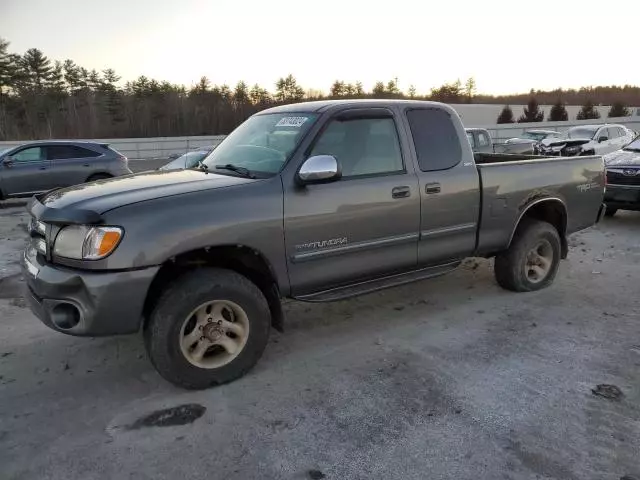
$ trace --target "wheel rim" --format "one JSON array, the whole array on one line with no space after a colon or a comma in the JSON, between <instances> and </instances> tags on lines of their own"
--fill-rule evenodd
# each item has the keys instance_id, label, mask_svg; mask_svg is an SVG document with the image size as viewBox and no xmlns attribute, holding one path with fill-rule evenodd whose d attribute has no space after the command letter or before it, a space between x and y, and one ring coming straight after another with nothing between
<instances>
[{"instance_id":1,"label":"wheel rim","mask_svg":"<svg viewBox=\"0 0 640 480\"><path fill-rule=\"evenodd\" d=\"M246 344L249 333L249 321L246 312L238 305L233 302L225 300L216 300L202 304L191 312L184 321L181 328L179 341L181 350L186 359L194 366L206 369L213 369L221 367L229 363L239 355Z\"/></svg>"},{"instance_id":2,"label":"wheel rim","mask_svg":"<svg viewBox=\"0 0 640 480\"><path fill-rule=\"evenodd\" d=\"M549 241L545 240L540 240L538 244L527 253L525 265L525 274L529 282L534 283L539 283L546 279L551 270L554 255L553 248Z\"/></svg>"}]
</instances>

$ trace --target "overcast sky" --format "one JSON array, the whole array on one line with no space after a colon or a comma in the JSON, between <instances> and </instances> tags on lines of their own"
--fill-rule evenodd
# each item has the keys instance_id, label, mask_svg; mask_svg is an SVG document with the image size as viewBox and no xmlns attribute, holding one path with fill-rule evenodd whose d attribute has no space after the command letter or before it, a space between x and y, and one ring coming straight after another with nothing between
<instances>
[{"instance_id":1,"label":"overcast sky","mask_svg":"<svg viewBox=\"0 0 640 480\"><path fill-rule=\"evenodd\" d=\"M127 81L141 75L191 86L204 74L214 83L234 85L241 78L250 84L259 83L271 90L276 79L291 72L303 87L327 91L334 80L361 81L368 90L377 81L398 77L401 90L414 83L419 93L446 82L474 76L480 92L493 94L525 92L532 88L541 89L640 82L635 54L639 40L636 23L640 15L640 0L617 0L613 2L592 2L572 0L421 0L312 0L282 1L256 0L106 0L0 0L0 36L11 42L10 51L21 53L32 47L40 48L50 59L70 59L90 69L112 68Z\"/></svg>"}]
</instances>

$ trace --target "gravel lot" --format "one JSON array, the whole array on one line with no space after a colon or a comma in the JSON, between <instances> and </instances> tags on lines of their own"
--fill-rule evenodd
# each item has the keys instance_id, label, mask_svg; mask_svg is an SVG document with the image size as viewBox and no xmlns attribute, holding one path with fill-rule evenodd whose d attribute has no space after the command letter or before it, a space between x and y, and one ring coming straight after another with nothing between
<instances>
[{"instance_id":1,"label":"gravel lot","mask_svg":"<svg viewBox=\"0 0 640 480\"><path fill-rule=\"evenodd\" d=\"M232 384L202 392L184 392L164 382L149 365L139 336L99 339L73 338L50 331L31 315L20 296L19 255L25 236L26 217L22 208L0 208L0 479L152 479L199 478L222 479L557 479L568 480L637 478L640 474L640 214L624 212L572 238L570 258L562 264L556 284L543 292L513 295L495 285L489 260L472 260L448 276L347 301L323 305L288 303L285 334L274 332L264 358L249 375ZM598 384L611 384L621 389L622 397L606 398L592 393ZM177 418L153 412L188 404L178 414L185 425L155 426Z\"/></svg>"}]
</instances>

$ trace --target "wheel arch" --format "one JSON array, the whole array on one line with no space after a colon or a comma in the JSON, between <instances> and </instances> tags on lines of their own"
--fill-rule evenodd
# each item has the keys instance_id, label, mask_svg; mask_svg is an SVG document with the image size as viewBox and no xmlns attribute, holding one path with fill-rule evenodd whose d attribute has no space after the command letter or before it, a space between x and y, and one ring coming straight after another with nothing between
<instances>
[{"instance_id":1,"label":"wheel arch","mask_svg":"<svg viewBox=\"0 0 640 480\"><path fill-rule=\"evenodd\" d=\"M558 232L561 240L562 252L561 258L566 258L568 254L568 244L566 236L567 228L567 210L565 202L561 199L557 197L540 198L529 203L523 208L516 221L510 235L507 248L511 245L515 234L524 219L529 218L544 221L554 226Z\"/></svg>"},{"instance_id":2,"label":"wheel arch","mask_svg":"<svg viewBox=\"0 0 640 480\"><path fill-rule=\"evenodd\" d=\"M244 276L254 283L262 292L268 303L271 315L272 325L276 330L283 331L284 315L281 303L281 296L278 278L273 267L265 255L253 248L245 245L221 245L201 248L181 253L164 262L156 274L148 290L143 309L144 323L145 325L163 290L174 280L192 269L203 267L216 267L232 270Z\"/></svg>"}]
</instances>

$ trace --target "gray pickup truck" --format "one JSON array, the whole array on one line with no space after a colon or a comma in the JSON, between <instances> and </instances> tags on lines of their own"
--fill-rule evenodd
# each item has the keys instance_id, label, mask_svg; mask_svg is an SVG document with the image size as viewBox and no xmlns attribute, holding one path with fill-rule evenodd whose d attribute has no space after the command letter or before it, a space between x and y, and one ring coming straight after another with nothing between
<instances>
[{"instance_id":1,"label":"gray pickup truck","mask_svg":"<svg viewBox=\"0 0 640 480\"><path fill-rule=\"evenodd\" d=\"M602 157L593 156L570 159L473 154L460 119L453 109L440 103L378 100L315 102L276 107L254 115L229 135L196 169L150 172L56 190L33 198L29 204L31 240L23 256L23 267L31 309L48 326L65 334L95 336L142 332L151 362L165 379L187 388L202 388L239 378L255 364L265 348L271 327L283 328L282 297L315 302L337 300L451 272L468 256L495 257L495 277L502 288L522 292L537 290L552 284L561 259L567 256L567 235L594 225L603 213L604 169Z\"/></svg>"}]
</instances>

